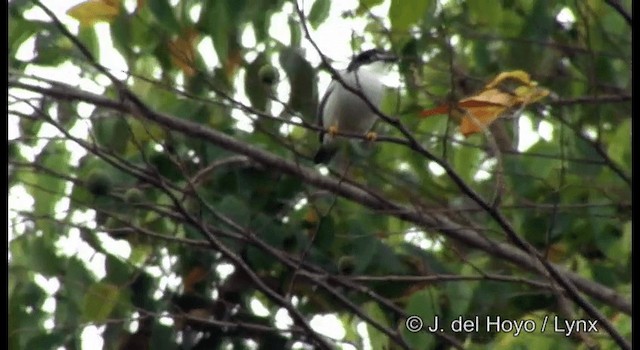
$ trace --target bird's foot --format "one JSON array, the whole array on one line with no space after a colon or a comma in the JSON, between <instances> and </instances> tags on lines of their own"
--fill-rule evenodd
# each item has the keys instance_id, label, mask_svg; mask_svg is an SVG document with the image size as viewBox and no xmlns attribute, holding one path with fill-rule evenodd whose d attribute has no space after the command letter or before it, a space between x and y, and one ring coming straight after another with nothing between
<instances>
[{"instance_id":1,"label":"bird's foot","mask_svg":"<svg viewBox=\"0 0 640 350\"><path fill-rule=\"evenodd\" d=\"M334 125L331 125L327 130L327 131L332 137L336 135L338 132L338 127Z\"/></svg>"},{"instance_id":2,"label":"bird's foot","mask_svg":"<svg viewBox=\"0 0 640 350\"><path fill-rule=\"evenodd\" d=\"M377 138L377 133L373 132L370 132L366 133L365 138L368 140L366 141L372 142L376 140Z\"/></svg>"}]
</instances>

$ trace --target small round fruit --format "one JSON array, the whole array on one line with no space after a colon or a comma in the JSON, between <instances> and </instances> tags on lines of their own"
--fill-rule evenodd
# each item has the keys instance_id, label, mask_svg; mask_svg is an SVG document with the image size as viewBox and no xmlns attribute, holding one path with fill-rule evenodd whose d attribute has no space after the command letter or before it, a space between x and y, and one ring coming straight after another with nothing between
<instances>
[{"instance_id":1,"label":"small round fruit","mask_svg":"<svg viewBox=\"0 0 640 350\"><path fill-rule=\"evenodd\" d=\"M89 192L96 196L100 196L107 195L111 191L112 185L111 179L109 177L104 171L96 169L91 172L88 177L86 183L87 188Z\"/></svg>"},{"instance_id":2,"label":"small round fruit","mask_svg":"<svg viewBox=\"0 0 640 350\"><path fill-rule=\"evenodd\" d=\"M271 65L267 64L267 65L262 66L259 70L258 74L260 79L264 84L271 85L278 81L279 75L277 70Z\"/></svg>"},{"instance_id":3,"label":"small round fruit","mask_svg":"<svg viewBox=\"0 0 640 350\"><path fill-rule=\"evenodd\" d=\"M349 256L343 256L339 258L338 262L338 266L340 273L347 275L352 274L355 269L355 259L353 256L347 255Z\"/></svg>"},{"instance_id":4,"label":"small round fruit","mask_svg":"<svg viewBox=\"0 0 640 350\"><path fill-rule=\"evenodd\" d=\"M144 198L144 194L143 193L140 189L136 188L132 188L128 190L127 190L125 194L125 199L126 203L131 204L138 204L142 202Z\"/></svg>"}]
</instances>

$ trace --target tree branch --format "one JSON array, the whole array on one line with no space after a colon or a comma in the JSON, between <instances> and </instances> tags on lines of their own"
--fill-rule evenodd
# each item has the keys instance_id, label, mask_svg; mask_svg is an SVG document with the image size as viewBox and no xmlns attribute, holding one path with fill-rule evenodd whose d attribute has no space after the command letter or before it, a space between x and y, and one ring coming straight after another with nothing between
<instances>
[{"instance_id":1,"label":"tree branch","mask_svg":"<svg viewBox=\"0 0 640 350\"><path fill-rule=\"evenodd\" d=\"M484 250L490 251L513 262L517 261L523 267L550 276L564 288L570 297L592 317L598 320L622 348L630 348L630 344L621 336L604 316L594 306L581 296L577 288L579 279L571 278L569 273L549 262L530 244L519 236L510 224L499 211L481 198L446 162L436 157L417 142L399 120L383 115L373 106L377 114L388 123L398 129L408 142L408 147L443 167L448 175L460 189L464 193L486 211L503 230L505 234L516 246L497 243L467 228L461 227L444 217L416 211L392 202L381 199L352 186L330 179L320 177L314 172L268 153L250 145L244 144L224 134L207 128L202 125L164 115L151 110L121 82L100 65L95 60L76 38L68 32L52 13L41 4L36 3L51 16L64 35L74 42L91 63L111 80L121 95L122 101L119 105L122 110L142 118L208 141L228 150L245 155L267 166L278 169L284 173L300 177L310 184L333 192L360 203L374 210L380 210L392 213L399 218L427 227L437 227L443 234ZM270 289L262 284L259 278L253 279L260 288L277 302L289 310L297 321L301 322L303 327L310 330L301 316L276 294L271 293ZM326 60L310 37L303 14L296 1L296 8L300 16L305 34L321 55L326 66ZM203 231L214 246L226 255L225 249L205 228ZM244 269L243 262L231 254L227 256ZM341 82L345 88L356 94L362 93ZM322 347L329 346L320 338L316 339ZM603 287L588 280L592 286ZM199 223L191 218L194 225ZM523 259L513 259L516 255ZM459 232L466 232L462 236ZM250 268L247 272L251 276ZM372 104L364 98L365 102ZM175 204L179 208L177 200Z\"/></svg>"},{"instance_id":2,"label":"tree branch","mask_svg":"<svg viewBox=\"0 0 640 350\"><path fill-rule=\"evenodd\" d=\"M245 156L262 165L283 173L298 177L308 184L333 193L360 204L375 211L381 211L423 227L434 227L444 235L487 253L506 260L526 270L540 273L544 271L540 263L523 252L509 244L493 242L471 228L460 226L439 213L417 213L408 208L385 201L378 196L375 197L352 185L321 175L315 171L286 160L256 147L237 140L223 133L193 122L153 111L149 111L142 117L179 132L202 139L215 145ZM58 89L54 87L46 88L18 82L10 82L9 86L40 93L55 98L66 100L77 100L135 115L136 111L130 103L114 101L106 97L74 89ZM631 302L625 299L613 290L568 271L559 268L584 293L628 314L631 314Z\"/></svg>"}]
</instances>

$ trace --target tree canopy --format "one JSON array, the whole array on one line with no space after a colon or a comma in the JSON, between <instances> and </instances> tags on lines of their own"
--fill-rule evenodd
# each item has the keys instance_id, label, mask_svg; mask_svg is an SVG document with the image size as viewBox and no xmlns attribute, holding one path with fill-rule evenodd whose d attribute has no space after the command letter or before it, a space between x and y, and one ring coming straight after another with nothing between
<instances>
[{"instance_id":1,"label":"tree canopy","mask_svg":"<svg viewBox=\"0 0 640 350\"><path fill-rule=\"evenodd\" d=\"M9 349L78 349L103 345L104 349L631 349L631 1L463 0L369 0L349 1L309 0L85 0L62 10L56 1L9 0L9 14L9 180ZM341 135L351 139L328 167L311 162L319 145L316 109L328 82L356 53L374 46L395 53L400 60L384 73L389 85L378 115L375 140L362 135ZM411 332L419 317L422 328ZM428 330L438 320L441 330Z\"/></svg>"}]
</instances>

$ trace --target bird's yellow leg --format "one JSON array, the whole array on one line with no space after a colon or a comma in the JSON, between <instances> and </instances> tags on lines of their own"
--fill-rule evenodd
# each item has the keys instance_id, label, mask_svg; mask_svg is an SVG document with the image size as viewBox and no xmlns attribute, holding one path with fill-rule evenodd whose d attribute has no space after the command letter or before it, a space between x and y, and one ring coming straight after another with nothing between
<instances>
[{"instance_id":1,"label":"bird's yellow leg","mask_svg":"<svg viewBox=\"0 0 640 350\"><path fill-rule=\"evenodd\" d=\"M338 127L335 125L333 125L329 127L327 131L331 136L335 136L338 132Z\"/></svg>"},{"instance_id":2,"label":"bird's yellow leg","mask_svg":"<svg viewBox=\"0 0 640 350\"><path fill-rule=\"evenodd\" d=\"M367 132L365 136L368 141L371 142L375 141L377 138L377 133L373 132Z\"/></svg>"}]
</instances>

